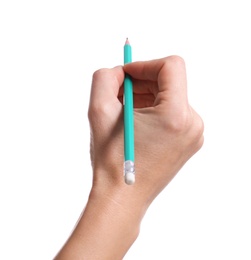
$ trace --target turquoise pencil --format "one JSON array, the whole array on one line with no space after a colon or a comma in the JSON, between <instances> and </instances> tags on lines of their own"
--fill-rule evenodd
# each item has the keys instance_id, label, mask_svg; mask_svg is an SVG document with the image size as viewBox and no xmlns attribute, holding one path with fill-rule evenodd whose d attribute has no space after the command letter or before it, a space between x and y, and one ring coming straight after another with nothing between
<instances>
[{"instance_id":1,"label":"turquoise pencil","mask_svg":"<svg viewBox=\"0 0 251 260\"><path fill-rule=\"evenodd\" d=\"M135 181L134 155L134 127L133 104L133 85L132 80L130 76L126 74L124 80L124 161L125 159L124 166L124 176L126 184L130 185L134 183ZM129 63L132 61L132 53L131 46L127 37L124 47L124 64Z\"/></svg>"}]
</instances>

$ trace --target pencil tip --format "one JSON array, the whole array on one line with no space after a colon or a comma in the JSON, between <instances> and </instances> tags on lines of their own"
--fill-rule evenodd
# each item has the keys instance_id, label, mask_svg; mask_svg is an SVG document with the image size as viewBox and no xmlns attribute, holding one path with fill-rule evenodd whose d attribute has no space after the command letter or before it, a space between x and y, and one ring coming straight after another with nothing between
<instances>
[{"instance_id":1,"label":"pencil tip","mask_svg":"<svg viewBox=\"0 0 251 260\"><path fill-rule=\"evenodd\" d=\"M125 44L130 44L127 36Z\"/></svg>"}]
</instances>

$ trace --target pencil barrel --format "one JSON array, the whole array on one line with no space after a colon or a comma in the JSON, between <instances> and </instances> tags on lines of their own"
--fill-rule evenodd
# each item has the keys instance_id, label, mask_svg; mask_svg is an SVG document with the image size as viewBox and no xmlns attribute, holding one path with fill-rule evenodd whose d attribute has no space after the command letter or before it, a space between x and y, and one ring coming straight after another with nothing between
<instances>
[{"instance_id":1,"label":"pencil barrel","mask_svg":"<svg viewBox=\"0 0 251 260\"><path fill-rule=\"evenodd\" d=\"M125 152L124 150L125 156L125 161L129 160L134 161L134 129L133 108L133 86L131 78L129 75L125 75L124 84L124 93L125 91L124 98L124 142Z\"/></svg>"}]
</instances>

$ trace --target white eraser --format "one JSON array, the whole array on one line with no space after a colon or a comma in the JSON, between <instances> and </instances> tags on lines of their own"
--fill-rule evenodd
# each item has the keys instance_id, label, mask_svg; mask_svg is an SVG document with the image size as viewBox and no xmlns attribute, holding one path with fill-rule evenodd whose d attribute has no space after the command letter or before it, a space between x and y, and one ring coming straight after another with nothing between
<instances>
[{"instance_id":1,"label":"white eraser","mask_svg":"<svg viewBox=\"0 0 251 260\"><path fill-rule=\"evenodd\" d=\"M129 185L131 185L135 183L135 174L130 172L129 172L125 174L125 183Z\"/></svg>"}]
</instances>

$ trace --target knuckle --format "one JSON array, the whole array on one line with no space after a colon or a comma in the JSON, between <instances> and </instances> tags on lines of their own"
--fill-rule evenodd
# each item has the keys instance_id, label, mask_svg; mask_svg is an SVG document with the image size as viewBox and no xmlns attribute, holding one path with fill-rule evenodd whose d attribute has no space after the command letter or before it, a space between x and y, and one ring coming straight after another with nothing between
<instances>
[{"instance_id":1,"label":"knuckle","mask_svg":"<svg viewBox=\"0 0 251 260\"><path fill-rule=\"evenodd\" d=\"M164 67L168 68L169 69L174 69L179 68L184 69L185 67L185 62L183 58L177 55L171 55L173 56L169 56L165 58Z\"/></svg>"},{"instance_id":2,"label":"knuckle","mask_svg":"<svg viewBox=\"0 0 251 260\"><path fill-rule=\"evenodd\" d=\"M195 121L194 125L194 129L195 137L197 137L197 139L201 139L199 138L203 135L204 131L204 123L200 116L198 115L196 115L197 118L193 121Z\"/></svg>"},{"instance_id":3,"label":"knuckle","mask_svg":"<svg viewBox=\"0 0 251 260\"><path fill-rule=\"evenodd\" d=\"M201 147L203 143L204 123L200 116L194 111L183 111L183 113L179 112L181 113L175 115L166 122L169 131L178 136L186 136L189 143L200 146Z\"/></svg>"},{"instance_id":4,"label":"knuckle","mask_svg":"<svg viewBox=\"0 0 251 260\"><path fill-rule=\"evenodd\" d=\"M95 81L99 79L102 79L107 73L108 69L104 68L100 68L102 69L99 69L94 72L92 77L93 81Z\"/></svg>"},{"instance_id":5,"label":"knuckle","mask_svg":"<svg viewBox=\"0 0 251 260\"><path fill-rule=\"evenodd\" d=\"M187 129L189 125L189 118L188 113L184 112L183 113L179 113L179 114L174 116L168 120L168 127L170 131L177 134L181 133L186 132Z\"/></svg>"},{"instance_id":6,"label":"knuckle","mask_svg":"<svg viewBox=\"0 0 251 260\"><path fill-rule=\"evenodd\" d=\"M194 146L196 151L198 151L202 146L204 142L204 135L203 137L204 129L204 123L200 116L197 113L195 118L194 118L192 126L190 130L190 139Z\"/></svg>"},{"instance_id":7,"label":"knuckle","mask_svg":"<svg viewBox=\"0 0 251 260\"><path fill-rule=\"evenodd\" d=\"M169 56L169 60L171 63L175 65L179 65L184 66L185 64L185 63L184 59L180 56L176 55L171 55L173 56Z\"/></svg>"},{"instance_id":8,"label":"knuckle","mask_svg":"<svg viewBox=\"0 0 251 260\"><path fill-rule=\"evenodd\" d=\"M204 123L202 119L200 117L199 124L197 126L197 144L198 150L201 148L204 142L204 135L203 137L204 131Z\"/></svg>"},{"instance_id":9,"label":"knuckle","mask_svg":"<svg viewBox=\"0 0 251 260\"><path fill-rule=\"evenodd\" d=\"M98 120L96 119L101 118L103 117L107 114L107 110L105 106L100 104L96 103L93 102L89 107L88 114L89 121Z\"/></svg>"}]
</instances>

